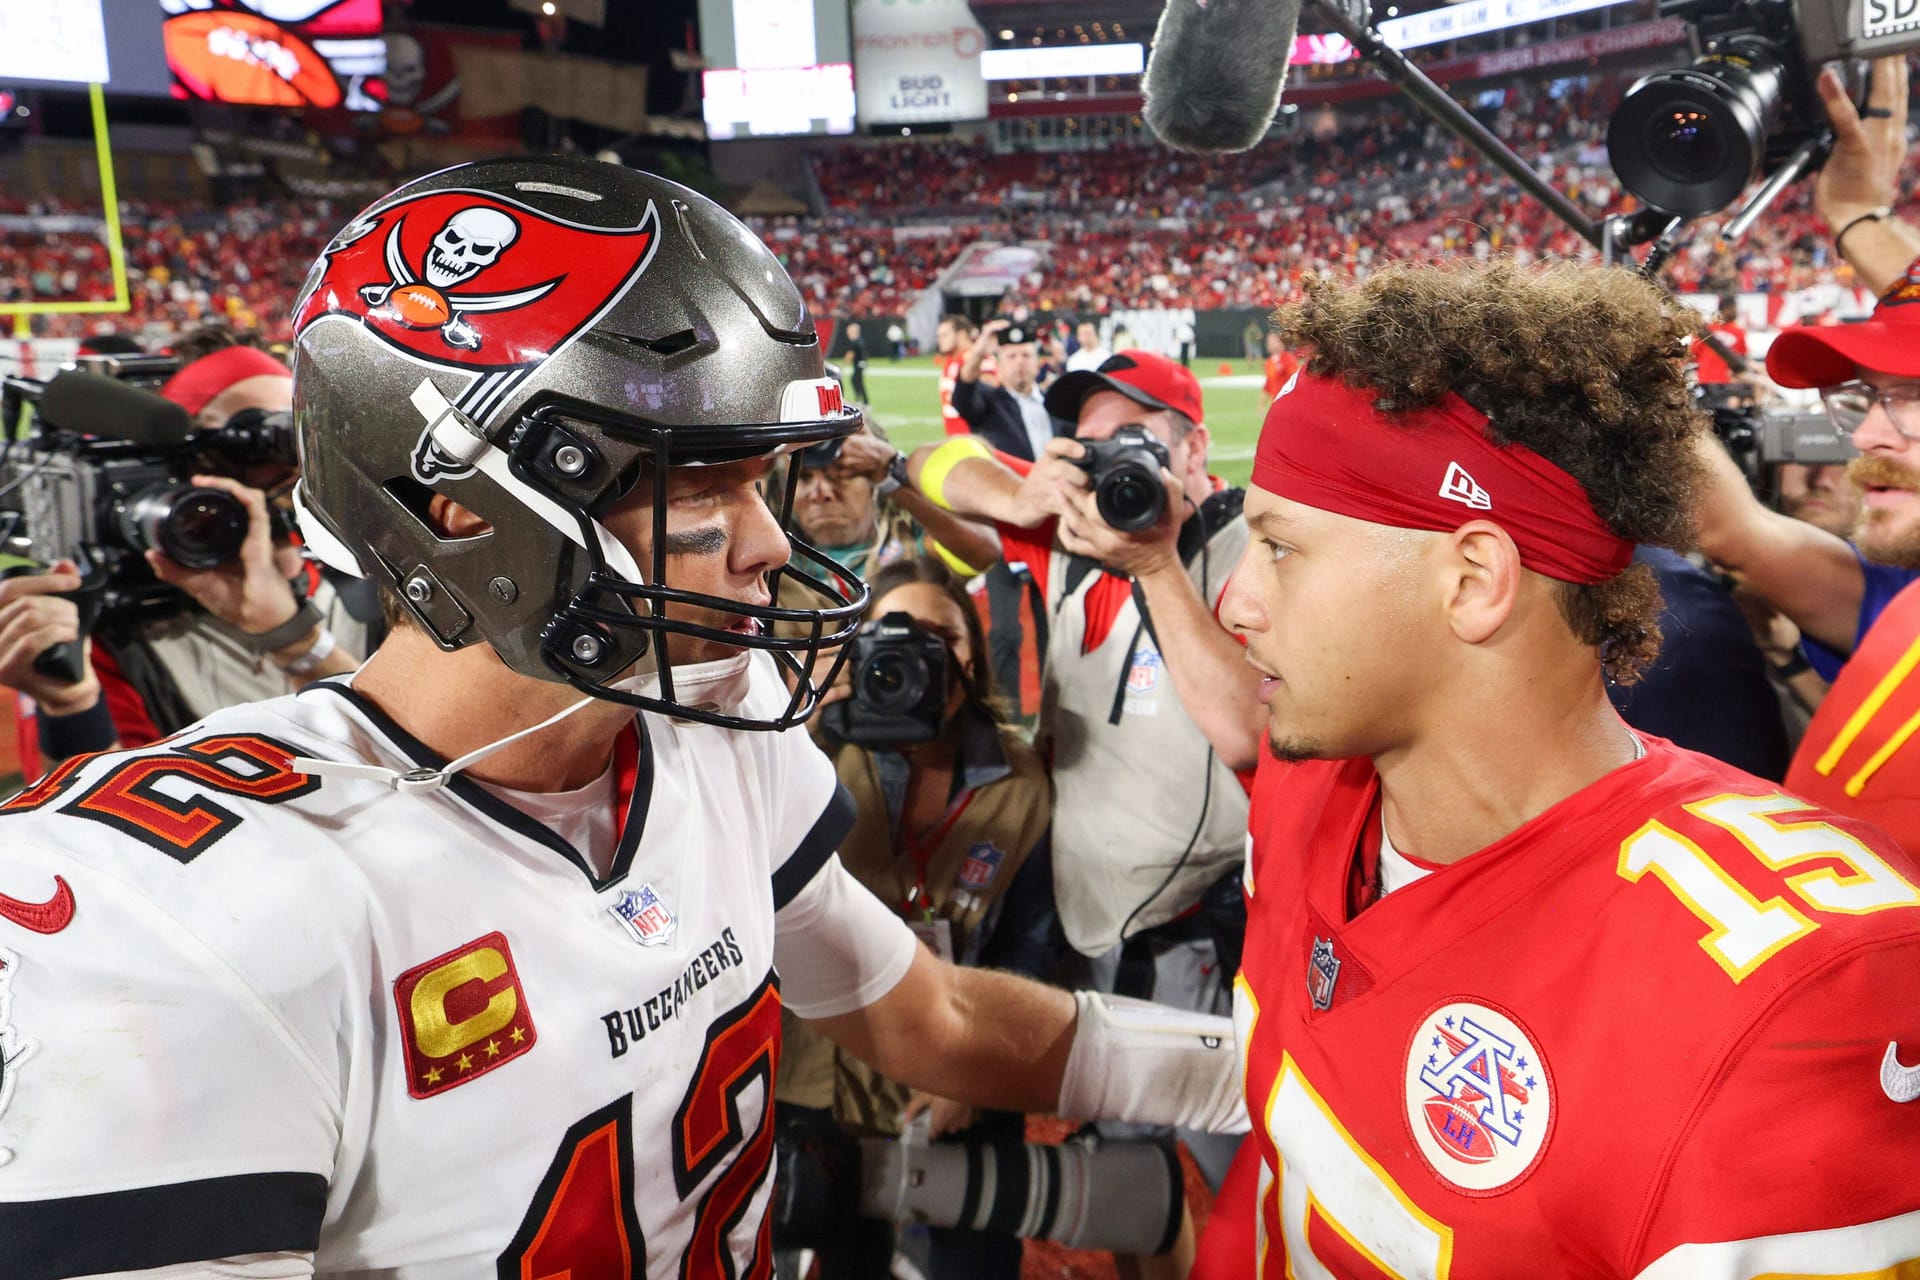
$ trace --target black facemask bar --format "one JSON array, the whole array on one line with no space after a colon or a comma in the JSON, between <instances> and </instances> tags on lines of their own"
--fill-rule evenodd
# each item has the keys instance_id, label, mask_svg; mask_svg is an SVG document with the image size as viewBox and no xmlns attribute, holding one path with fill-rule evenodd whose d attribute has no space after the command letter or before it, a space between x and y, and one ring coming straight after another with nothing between
<instances>
[{"instance_id":1,"label":"black facemask bar","mask_svg":"<svg viewBox=\"0 0 1920 1280\"><path fill-rule=\"evenodd\" d=\"M584 584L555 614L541 645L549 665L571 686L587 695L682 719L740 730L781 730L806 721L837 677L870 598L867 584L793 532L792 516L800 469L789 465L775 519L790 547L790 560L768 573L770 604L754 605L675 587L667 581L666 546L667 483L674 458L675 430L647 427L653 502L652 548L646 583L629 582L609 567L596 545L588 549L592 567ZM783 711L771 718L745 716L679 702L674 685L674 663L666 640L670 635L686 635L740 650L769 652L792 690ZM604 660L609 682L647 653L652 653L659 686L658 696L609 688L570 649L581 636L595 636L612 651L620 648L616 637L640 632L641 650L626 661ZM766 455L774 447L817 442L823 434L846 435L860 425L855 414L846 421L752 427L756 447L740 448L738 428L721 456L698 461L731 461ZM669 607L705 609L759 623L757 635L667 616ZM791 608L780 603L782 585L790 579L827 600L825 607ZM827 650L836 650L823 678L815 679L815 664ZM698 432L680 432L683 453L689 451L687 437ZM632 434L635 425L621 422L613 429Z\"/></svg>"}]
</instances>

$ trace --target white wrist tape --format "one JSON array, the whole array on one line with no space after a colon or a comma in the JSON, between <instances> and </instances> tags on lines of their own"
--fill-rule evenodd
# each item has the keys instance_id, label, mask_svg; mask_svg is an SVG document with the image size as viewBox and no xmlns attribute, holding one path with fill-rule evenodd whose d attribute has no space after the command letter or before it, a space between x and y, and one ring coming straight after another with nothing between
<instances>
[{"instance_id":1,"label":"white wrist tape","mask_svg":"<svg viewBox=\"0 0 1920 1280\"><path fill-rule=\"evenodd\" d=\"M1077 1015L1075 1033L1063 1077L1058 1113L1069 1120L1105 1119L1167 1125L1214 1133L1244 1133L1250 1129L1231 1018L1186 1011L1141 1000L1076 991Z\"/></svg>"}]
</instances>

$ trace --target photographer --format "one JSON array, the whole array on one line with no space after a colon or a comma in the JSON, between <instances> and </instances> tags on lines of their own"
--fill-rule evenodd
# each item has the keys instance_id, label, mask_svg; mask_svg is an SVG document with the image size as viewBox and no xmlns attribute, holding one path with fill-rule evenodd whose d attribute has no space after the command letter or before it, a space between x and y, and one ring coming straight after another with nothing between
<instances>
[{"instance_id":1,"label":"photographer","mask_svg":"<svg viewBox=\"0 0 1920 1280\"><path fill-rule=\"evenodd\" d=\"M1248 537L1239 515L1242 494L1209 477L1201 392L1194 375L1164 357L1131 349L1112 356L1099 370L1064 375L1047 394L1048 410L1079 427L1076 438L1053 440L1024 477L973 439L961 438L917 451L908 468L916 484L935 502L997 522L1006 556L1031 564L1052 624L1043 667L1039 743L1050 758L1055 788L1055 901L1068 939L1105 987L1199 1010L1220 1009L1237 959L1231 920L1222 927L1202 901L1236 906L1248 801L1235 771L1252 767L1261 741L1254 675L1213 611ZM1235 1144L1183 1134L1210 1180L1217 1180ZM1114 527L1114 497L1146 498L1158 498L1127 514L1151 517L1131 531ZM1109 477L1104 483L1087 473L1089 461ZM1101 468L1096 452L1122 463Z\"/></svg>"},{"instance_id":2,"label":"photographer","mask_svg":"<svg viewBox=\"0 0 1920 1280\"><path fill-rule=\"evenodd\" d=\"M829 752L858 816L840 847L840 860L854 877L904 916L929 950L962 964L1010 970L1043 981L1051 977L1058 949L1046 840L1051 807L1045 770L1037 754L1001 719L978 616L962 585L936 559L920 557L889 564L872 579L871 619L824 714ZM1023 1117L910 1093L790 1017L776 1093L785 1116L809 1108L860 1136L895 1135L921 1111L931 1111L930 1133L973 1142L1022 1142ZM1015 1236L935 1229L931 1234L933 1280L1018 1280L1022 1246ZM872 1232L833 1242L820 1274L827 1280L888 1276L893 1233L874 1222ZM927 678L924 696L905 712L887 702L895 673L910 668Z\"/></svg>"},{"instance_id":3,"label":"photographer","mask_svg":"<svg viewBox=\"0 0 1920 1280\"><path fill-rule=\"evenodd\" d=\"M1039 458L1050 440L1072 433L1071 423L1052 414L1036 384L1040 364L1032 331L1005 318L987 322L967 350L952 397L953 408L975 435L1003 454L1029 461ZM989 606L989 640L995 677L1017 713L1021 712L1021 651L1023 640L1020 610L1031 568L1015 556L997 560L985 575ZM1037 648L1046 649L1044 611L1036 601ZM982 371L990 361L998 373L999 386L982 381Z\"/></svg>"},{"instance_id":4,"label":"photographer","mask_svg":"<svg viewBox=\"0 0 1920 1280\"><path fill-rule=\"evenodd\" d=\"M164 619L106 618L91 637L82 637L79 606L63 594L81 591L83 580L70 559L37 576L16 576L0 581L0 682L30 695L39 706L41 753L52 761L117 745L140 746L163 737L224 706L283 693L320 677L355 669L365 643L365 624L348 613L321 574L303 562L296 546L274 537L269 493L285 493L296 477L294 469L274 462L249 465L243 477L196 473L191 483L231 495L247 512L247 529L238 557L212 568L190 568L153 549L144 556L155 578L184 592L193 605ZM283 412L291 408L292 374L268 354L240 343L227 329L189 334L180 345L192 358L160 389L203 429L219 429L244 409ZM35 670L35 661L51 644L82 641L81 678L72 682Z\"/></svg>"},{"instance_id":5,"label":"photographer","mask_svg":"<svg viewBox=\"0 0 1920 1280\"><path fill-rule=\"evenodd\" d=\"M1789 789L1849 815L1874 820L1909 849L1920 848L1920 755L1904 732L1920 682L1899 678L1902 657L1920 631L1920 598L1909 587L1920 567L1920 292L1910 265L1920 251L1920 230L1891 215L1900 163L1905 153L1908 82L1904 57L1875 60L1869 110L1861 117L1832 73L1823 73L1819 88L1838 141L1815 187L1816 206L1834 230L1836 247L1881 300L1870 321L1856 325L1788 328L1768 349L1767 373L1782 386L1819 388L1831 423L1860 450L1848 473L1864 492L1863 513L1853 542L1766 507L1754 497L1739 470L1715 442L1702 436L1695 449L1713 476L1698 512L1698 548L1797 626L1817 670L1822 649L1846 664L1805 734L1786 777Z\"/></svg>"},{"instance_id":6,"label":"photographer","mask_svg":"<svg viewBox=\"0 0 1920 1280\"><path fill-rule=\"evenodd\" d=\"M869 414L859 433L793 454L791 463L799 469L794 518L800 533L851 574L866 579L883 566L926 550L941 557L954 571L970 577L999 558L999 542L990 527L943 510L910 487L903 486L905 456L888 442Z\"/></svg>"}]
</instances>

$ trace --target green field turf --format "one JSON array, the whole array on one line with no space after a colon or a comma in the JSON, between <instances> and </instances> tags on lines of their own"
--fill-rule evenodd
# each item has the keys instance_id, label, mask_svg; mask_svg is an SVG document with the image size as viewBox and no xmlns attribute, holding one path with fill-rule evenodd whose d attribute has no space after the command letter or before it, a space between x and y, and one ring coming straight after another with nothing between
<instances>
[{"instance_id":1,"label":"green field turf","mask_svg":"<svg viewBox=\"0 0 1920 1280\"><path fill-rule=\"evenodd\" d=\"M1246 484L1259 427L1266 408L1258 362L1194 360L1193 368L1201 383L1211 437L1210 469L1234 485ZM882 359L869 362L866 378L874 415L893 442L906 449L941 438L936 366L929 357L892 362ZM1221 374L1224 365L1231 371Z\"/></svg>"}]
</instances>

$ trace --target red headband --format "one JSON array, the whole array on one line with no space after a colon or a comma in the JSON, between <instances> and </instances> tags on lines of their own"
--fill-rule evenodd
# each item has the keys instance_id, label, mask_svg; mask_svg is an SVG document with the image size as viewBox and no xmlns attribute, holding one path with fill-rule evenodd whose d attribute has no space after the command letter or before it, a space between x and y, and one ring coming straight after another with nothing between
<instances>
[{"instance_id":1,"label":"red headband","mask_svg":"<svg viewBox=\"0 0 1920 1280\"><path fill-rule=\"evenodd\" d=\"M1584 489L1571 475L1522 445L1496 446L1485 433L1488 419L1452 391L1436 406L1387 415L1375 408L1377 392L1301 371L1267 411L1252 471L1252 483L1278 496L1357 519L1404 528L1449 531L1482 513L1512 536L1525 566L1546 576L1575 583L1598 583L1620 574L1631 561L1633 543L1614 534L1597 516Z\"/></svg>"},{"instance_id":2,"label":"red headband","mask_svg":"<svg viewBox=\"0 0 1920 1280\"><path fill-rule=\"evenodd\" d=\"M192 361L161 386L160 395L183 407L189 415L197 415L216 397L240 381L257 376L291 377L291 370L263 350L245 346L229 346Z\"/></svg>"}]
</instances>

